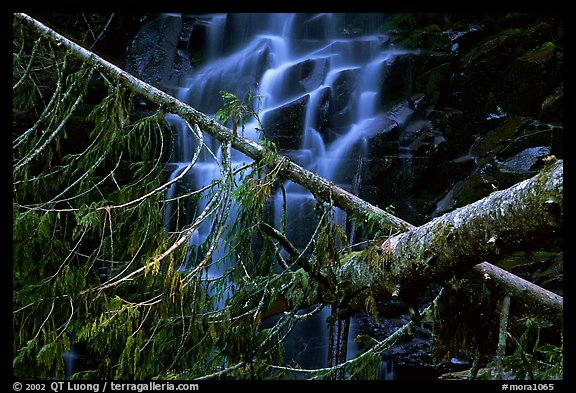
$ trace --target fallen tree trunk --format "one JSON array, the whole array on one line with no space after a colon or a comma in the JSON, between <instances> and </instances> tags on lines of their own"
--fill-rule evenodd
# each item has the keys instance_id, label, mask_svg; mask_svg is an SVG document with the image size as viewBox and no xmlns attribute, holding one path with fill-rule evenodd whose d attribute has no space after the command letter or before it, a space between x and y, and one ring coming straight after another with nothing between
<instances>
[{"instance_id":1,"label":"fallen tree trunk","mask_svg":"<svg viewBox=\"0 0 576 393\"><path fill-rule=\"evenodd\" d=\"M366 298L384 299L393 296L399 296L409 301L428 284L464 275L477 282L491 282L489 286L508 294L532 313L553 322L563 323L563 301L562 297L489 263L482 261L497 258L500 253L520 249L536 241L561 235L563 216L563 161L557 160L549 165L537 175L507 189L496 192L476 202L439 217L417 229L388 238L380 244L374 244L363 251L353 252L342 258L341 266L331 267L333 280L327 285L320 283L305 301L305 306L320 303L334 304L339 307L341 316L349 315L364 307ZM272 306L269 314L289 310L302 300L300 293L288 293ZM293 280L297 280L298 276L294 275Z\"/></svg>"},{"instance_id":2,"label":"fallen tree trunk","mask_svg":"<svg viewBox=\"0 0 576 393\"><path fill-rule=\"evenodd\" d=\"M364 251L350 254L344 258L341 266L332 267L334 280L326 288L324 282L304 303L324 302L334 304L348 312L362 308L367 296L380 297L398 294L405 296L434 281L440 281L470 269L477 264L497 256L501 250L521 247L522 243L542 235L553 236L562 227L562 161L556 161L535 177L510 188L493 194L477 202L444 215L418 228L403 220L367 202L283 157L268 151L258 143L234 134L231 130L186 104L135 77L62 36L34 19L24 14L14 14L15 18L51 40L70 49L75 56L89 63L127 88L201 128L205 132L223 142L230 141L233 148L258 161L266 160L268 166L281 168L280 174L311 191L317 199L330 203L351 214L358 214L365 217L375 213L384 218L383 226L402 233ZM501 275L501 279L515 287L513 278ZM563 307L555 305L551 308L555 314ZM285 304L290 304L290 294L286 294Z\"/></svg>"},{"instance_id":3,"label":"fallen tree trunk","mask_svg":"<svg viewBox=\"0 0 576 393\"><path fill-rule=\"evenodd\" d=\"M443 215L416 229L389 238L381 244L372 246L363 251L350 254L341 267L335 270L335 277L340 287L341 299L325 299L329 302L336 302L353 310L361 306L368 295L398 294L406 296L431 282L443 281L470 270L474 265L497 258L500 253L520 249L537 241L559 236L562 229L563 217L563 164L561 160L556 160L545 167L539 174L507 189L495 192L476 202ZM500 281L507 281L513 295L521 294L524 290L511 275L507 276L500 275ZM552 312L558 314L562 309L561 303L552 306ZM559 299L546 299L556 304Z\"/></svg>"},{"instance_id":4,"label":"fallen tree trunk","mask_svg":"<svg viewBox=\"0 0 576 393\"><path fill-rule=\"evenodd\" d=\"M515 301L531 312L539 315L551 321L556 322L562 325L563 321L563 298L556 294L489 263L483 262L475 266L467 275L475 281L488 283L488 286L497 288L504 293L509 293Z\"/></svg>"}]
</instances>

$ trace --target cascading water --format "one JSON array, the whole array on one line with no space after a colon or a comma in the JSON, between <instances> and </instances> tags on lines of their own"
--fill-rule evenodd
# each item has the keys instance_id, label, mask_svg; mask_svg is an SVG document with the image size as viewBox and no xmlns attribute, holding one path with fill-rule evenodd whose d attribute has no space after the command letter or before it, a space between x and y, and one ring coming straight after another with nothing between
<instances>
[{"instance_id":1,"label":"cascading water","mask_svg":"<svg viewBox=\"0 0 576 393\"><path fill-rule=\"evenodd\" d=\"M196 23L203 26L205 36L202 65L188 76L175 95L201 112L212 115L223 105L218 91L223 90L243 98L250 89L261 97L259 112L266 136L277 144L281 151L302 166L350 191L357 191L361 184L362 165L366 157L367 141L376 134L388 131L394 122L398 124L406 115L398 115L398 119L391 119L383 114L382 80L388 66L394 57L408 52L387 48L382 37L373 30L358 34L347 34L339 25L340 16L333 14L217 14L196 16ZM286 354L304 367L323 367L327 366L328 328L325 322L329 310L325 309L318 316L298 326L286 344ZM285 183L287 224L286 234L296 247L304 248L315 228L314 197L300 185ZM181 173L190 160L196 141L179 117L170 117L176 140L173 161L169 166L173 178ZM220 175L217 162L201 159L184 179L195 189L205 186ZM279 227L282 213L283 195L278 191L270 205L275 226ZM256 130L257 122L253 121L244 126L244 136L256 140L260 136ZM209 226L200 228L192 242L199 245L208 236ZM168 229L174 225L173 208L168 206L164 224ZM345 213L336 208L335 220L345 228L347 223ZM213 152L218 152L218 143L206 137L206 142ZM250 160L236 151L231 158L236 162ZM357 352L353 342L349 342L348 359ZM172 198L181 181L167 191L167 198ZM354 321L351 322L350 337L354 337Z\"/></svg>"}]
</instances>

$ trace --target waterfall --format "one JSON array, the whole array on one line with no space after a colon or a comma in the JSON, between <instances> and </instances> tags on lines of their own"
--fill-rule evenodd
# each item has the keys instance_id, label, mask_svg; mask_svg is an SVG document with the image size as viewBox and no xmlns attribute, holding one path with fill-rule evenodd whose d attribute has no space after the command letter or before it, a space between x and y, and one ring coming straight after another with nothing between
<instances>
[{"instance_id":1,"label":"waterfall","mask_svg":"<svg viewBox=\"0 0 576 393\"><path fill-rule=\"evenodd\" d=\"M386 130L390 119L384 115L382 85L386 69L394 57L408 52L388 46L374 30L351 34L340 26L337 14L204 14L197 16L197 23L205 28L205 54L200 66L193 70L177 90L177 98L211 116L223 105L218 91L224 90L242 98L251 90L261 97L260 115L266 136L277 144L282 152L300 165L351 191L359 191L369 138ZM314 319L307 320L296 328L286 347L287 356L292 356L302 367L323 367L327 366L328 327L325 322L329 310L325 309ZM314 199L310 192L288 181L285 186L287 223L286 234L296 247L304 248L314 230ZM169 119L175 134L173 161L168 165L173 179L189 161L197 143L182 121L175 116ZM203 157L184 179L194 189L204 187L221 174L213 157ZM274 223L279 228L284 200L280 190L272 199L270 206ZM244 136L256 140L260 137L253 120L245 125ZM201 227L192 242L199 245L208 236L210 223L206 223L207 228ZM174 226L174 207L168 205L164 224L168 229ZM338 224L346 228L346 214L336 207L335 216ZM233 165L250 160L237 151L233 156ZM206 136L206 144L214 152L218 152L218 143ZM179 183L167 190L166 198L173 198ZM350 340L348 358L353 357L358 350ZM354 320L349 333L354 337ZM210 271L216 277L219 271ZM372 28L379 26L373 21Z\"/></svg>"}]
</instances>

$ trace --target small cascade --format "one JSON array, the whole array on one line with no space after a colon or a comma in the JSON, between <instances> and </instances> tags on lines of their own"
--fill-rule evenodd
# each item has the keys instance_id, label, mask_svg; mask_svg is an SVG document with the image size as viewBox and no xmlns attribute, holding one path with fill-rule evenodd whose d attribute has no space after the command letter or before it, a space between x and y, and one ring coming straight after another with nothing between
<instances>
[{"instance_id":1,"label":"small cascade","mask_svg":"<svg viewBox=\"0 0 576 393\"><path fill-rule=\"evenodd\" d=\"M384 380L392 380L396 379L396 364L394 360L381 360L379 367L378 374L379 379Z\"/></svg>"},{"instance_id":2,"label":"small cascade","mask_svg":"<svg viewBox=\"0 0 576 393\"><path fill-rule=\"evenodd\" d=\"M397 119L391 119L385 111L382 85L386 70L395 57L409 52L389 47L375 31L351 34L338 25L339 18L332 14L214 14L197 16L197 23L205 28L205 53L202 65L184 78L185 82L177 88L177 97L203 113L213 116L223 103L218 92L224 90L242 99L250 90L260 97L259 114L266 136L278 145L280 151L302 166L354 193L360 192L368 141L377 134L388 131L392 122L398 124L408 116L400 112ZM304 249L314 231L318 221L314 211L315 200L309 191L294 183L286 182L283 192L273 195L270 207L273 224L279 229L284 212L287 218L286 236L297 248ZM328 327L325 321L331 312L325 308L316 317L300 323L286 343L286 354L305 367L323 367L327 366ZM168 118L173 127L175 138L173 160L167 167L170 171L170 180L180 175L191 159L198 142L179 117ZM220 175L218 163L211 156L201 157L190 172L165 192L169 200L178 194L177 189L189 184L191 189L203 188ZM188 208L187 217L174 217L176 199L167 206L164 224L169 231L192 220L196 213ZM347 224L346 213L335 207L334 217L337 224L348 230L351 243L341 246L348 247L354 240L354 228ZM261 136L256 130L256 120L244 126L244 136L257 141ZM205 223L191 242L201 244L210 233L210 223ZM236 152L232 155L233 166L249 160L242 153ZM205 144L215 153L219 151L219 144L206 136ZM348 342L347 359L357 354L356 343ZM354 337L354 319L350 324L350 337ZM208 270L215 278L219 271ZM199 204L195 211L200 211L204 206Z\"/></svg>"},{"instance_id":3,"label":"small cascade","mask_svg":"<svg viewBox=\"0 0 576 393\"><path fill-rule=\"evenodd\" d=\"M65 379L69 379L76 371L76 362L78 356L74 348L74 344L71 343L70 347L70 351L62 353L63 360L64 364L64 369Z\"/></svg>"}]
</instances>

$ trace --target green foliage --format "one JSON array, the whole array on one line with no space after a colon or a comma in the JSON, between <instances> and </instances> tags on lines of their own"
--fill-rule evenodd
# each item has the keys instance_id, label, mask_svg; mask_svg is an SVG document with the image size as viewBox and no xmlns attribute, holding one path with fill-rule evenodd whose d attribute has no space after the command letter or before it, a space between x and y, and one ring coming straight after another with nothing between
<instances>
[{"instance_id":1,"label":"green foliage","mask_svg":"<svg viewBox=\"0 0 576 393\"><path fill-rule=\"evenodd\" d=\"M233 132L236 136L238 128L240 128L243 134L246 122L252 118L256 118L260 127L256 130L261 132L263 128L258 115L259 105L261 98L260 96L256 95L250 89L245 100L241 100L235 95L221 89L220 94L224 102L223 106L215 113L215 119L224 124L230 121ZM253 106L254 102L256 106L255 110Z\"/></svg>"},{"instance_id":2,"label":"green foliage","mask_svg":"<svg viewBox=\"0 0 576 393\"><path fill-rule=\"evenodd\" d=\"M436 224L436 228L432 234L432 242L434 246L440 249L448 244L454 228L453 224L449 222L438 221Z\"/></svg>"},{"instance_id":3,"label":"green foliage","mask_svg":"<svg viewBox=\"0 0 576 393\"><path fill-rule=\"evenodd\" d=\"M368 212L364 213L354 213L349 216L349 219L362 229L364 237L370 238L375 241L390 236L390 232L386 232L385 230L388 226L388 222L385 216L374 212ZM395 214L395 206L392 204L385 208L385 211L393 215Z\"/></svg>"},{"instance_id":4,"label":"green foliage","mask_svg":"<svg viewBox=\"0 0 576 393\"><path fill-rule=\"evenodd\" d=\"M520 338L516 341L516 346L513 352L502 359L503 371L511 373L516 379L521 380L529 379L538 380L550 380L563 378L563 354L564 350L562 337L559 345L541 342L540 331L540 326L542 322L532 316L525 319L525 328ZM489 368L495 367L495 361L488 363Z\"/></svg>"},{"instance_id":5,"label":"green foliage","mask_svg":"<svg viewBox=\"0 0 576 393\"><path fill-rule=\"evenodd\" d=\"M443 294L436 305L432 316L434 333L434 337L432 345L432 355L435 362L445 361L453 357L460 359L471 359L478 349L485 350L496 347L497 328L496 297L489 288L482 284L478 284L466 279L452 278L444 288Z\"/></svg>"},{"instance_id":6,"label":"green foliage","mask_svg":"<svg viewBox=\"0 0 576 393\"><path fill-rule=\"evenodd\" d=\"M369 314L373 316L377 324L381 324L380 323L378 316L378 311L376 301L373 295L369 295L366 297L365 304L365 308L368 313Z\"/></svg>"},{"instance_id":7,"label":"green foliage","mask_svg":"<svg viewBox=\"0 0 576 393\"><path fill-rule=\"evenodd\" d=\"M380 354L371 352L359 358L359 360L353 363L352 362L353 366L347 368L348 374L348 378L354 380L376 380L378 377L378 372L380 364L381 359Z\"/></svg>"},{"instance_id":8,"label":"green foliage","mask_svg":"<svg viewBox=\"0 0 576 393\"><path fill-rule=\"evenodd\" d=\"M21 378L64 378L63 352L69 351L72 343L82 344L99 363L99 368L80 372L76 377L99 378L144 378L160 371L153 358L155 345L152 332L161 325L173 328L174 324L155 325L176 311L181 315L181 305L174 300L186 301L189 295L174 273L140 276L138 280L110 281L111 287L107 292L99 288L111 278L125 276L143 267L151 257L165 251L168 241L162 224L162 192L151 192L162 184L161 154L164 137L163 114L159 112L135 121L131 119L133 95L112 81L109 85L109 94L93 107L79 105L91 87L93 68L71 60L66 52L43 41L35 47L36 55L29 54L27 31L16 30L13 55L14 82L14 106L13 249L14 314L13 365L15 375ZM151 299L171 299L170 308L163 304L153 307ZM120 203L128 203L127 208L117 208Z\"/></svg>"},{"instance_id":9,"label":"green foliage","mask_svg":"<svg viewBox=\"0 0 576 393\"><path fill-rule=\"evenodd\" d=\"M320 222L320 229L317 236L315 246L315 254L316 258L320 263L331 266L332 265L339 266L340 264L341 251L348 245L348 240L344 229L339 224L335 223L334 216L334 210L333 206L322 204L319 208L328 214L322 214L322 218Z\"/></svg>"}]
</instances>

